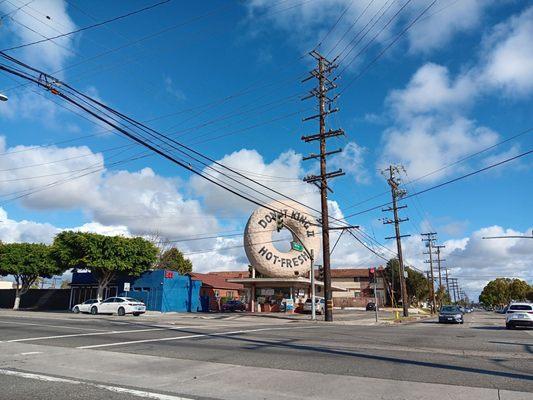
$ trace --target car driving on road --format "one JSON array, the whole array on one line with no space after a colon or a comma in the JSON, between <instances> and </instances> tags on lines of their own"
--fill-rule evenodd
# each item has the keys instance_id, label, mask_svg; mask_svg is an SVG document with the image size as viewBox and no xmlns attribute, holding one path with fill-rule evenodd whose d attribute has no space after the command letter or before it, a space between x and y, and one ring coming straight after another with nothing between
<instances>
[{"instance_id":1,"label":"car driving on road","mask_svg":"<svg viewBox=\"0 0 533 400\"><path fill-rule=\"evenodd\" d=\"M447 305L449 306L443 306L440 311L439 316L439 323L457 323L464 324L464 316L459 306Z\"/></svg>"},{"instance_id":2,"label":"car driving on road","mask_svg":"<svg viewBox=\"0 0 533 400\"><path fill-rule=\"evenodd\" d=\"M71 308L74 313L89 313L92 305L98 303L98 299L90 299L83 302L84 303L77 304Z\"/></svg>"},{"instance_id":3,"label":"car driving on road","mask_svg":"<svg viewBox=\"0 0 533 400\"><path fill-rule=\"evenodd\" d=\"M133 298L129 297L110 297L99 303L92 305L90 309L91 314L95 315L100 313L103 314L116 314L120 316L123 316L127 314L133 314L135 317L146 312L146 307L144 303Z\"/></svg>"},{"instance_id":4,"label":"car driving on road","mask_svg":"<svg viewBox=\"0 0 533 400\"><path fill-rule=\"evenodd\" d=\"M506 312L506 329L512 329L519 326L529 327L533 327L533 304L529 303L514 303L509 305Z\"/></svg>"}]
</instances>

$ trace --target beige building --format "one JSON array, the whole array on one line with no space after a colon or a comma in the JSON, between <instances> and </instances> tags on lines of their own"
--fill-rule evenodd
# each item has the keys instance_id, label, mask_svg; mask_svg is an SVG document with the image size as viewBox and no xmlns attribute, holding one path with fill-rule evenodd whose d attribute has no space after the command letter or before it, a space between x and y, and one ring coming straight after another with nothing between
<instances>
[{"instance_id":1,"label":"beige building","mask_svg":"<svg viewBox=\"0 0 533 400\"><path fill-rule=\"evenodd\" d=\"M370 283L369 268L343 268L341 269L332 269L331 272L332 285L345 289L347 291L336 291L332 292L334 307L365 307L368 302L374 302L374 283ZM379 270L376 269L377 274L376 289L376 296L379 305L383 305L385 301L385 290L383 278L380 275ZM319 292L318 295L324 295Z\"/></svg>"},{"instance_id":2,"label":"beige building","mask_svg":"<svg viewBox=\"0 0 533 400\"><path fill-rule=\"evenodd\" d=\"M13 282L9 281L0 280L0 289L13 289Z\"/></svg>"}]
</instances>

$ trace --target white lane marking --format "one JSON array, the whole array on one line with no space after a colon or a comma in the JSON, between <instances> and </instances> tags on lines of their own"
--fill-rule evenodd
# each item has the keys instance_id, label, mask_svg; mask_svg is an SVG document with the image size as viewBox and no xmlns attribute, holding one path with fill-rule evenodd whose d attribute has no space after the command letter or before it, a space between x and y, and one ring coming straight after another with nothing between
<instances>
[{"instance_id":1,"label":"white lane marking","mask_svg":"<svg viewBox=\"0 0 533 400\"><path fill-rule=\"evenodd\" d=\"M60 325L61 326L55 325L51 325L38 323L34 323L5 321L0 321L0 323L6 324L25 325L35 326L48 327L58 328L65 329L73 329L77 330L94 331L104 331L104 329L89 328L79 327L66 326Z\"/></svg>"},{"instance_id":2,"label":"white lane marking","mask_svg":"<svg viewBox=\"0 0 533 400\"><path fill-rule=\"evenodd\" d=\"M198 325L170 326L168 327L162 326L151 328L142 329L126 330L115 330L99 332L83 333L60 335L47 336L37 337L30 337L26 338L14 339L4 341L0 341L0 343L33 341L44 340L59 339L63 338L80 337L90 336L107 335L111 335L125 333L135 333L139 332L160 331L164 330L169 331L176 330L185 329L189 328L194 329L202 328L209 329L217 328L225 326L232 326L229 324L219 324L215 325L208 326L202 325Z\"/></svg>"},{"instance_id":3,"label":"white lane marking","mask_svg":"<svg viewBox=\"0 0 533 400\"><path fill-rule=\"evenodd\" d=\"M36 374L10 370L0 369L0 374L4 375L21 377L24 378L50 382L66 383L77 384L82 382L73 380L61 378L45 375Z\"/></svg>"},{"instance_id":4,"label":"white lane marking","mask_svg":"<svg viewBox=\"0 0 533 400\"><path fill-rule=\"evenodd\" d=\"M118 331L114 331L96 332L75 334L61 335L50 336L36 337L23 338L19 339L15 339L4 341L7 342L19 342L30 341L45 340L65 338L76 337L92 336L101 335L108 335L124 333L132 333L139 332L156 331L164 329L162 328L153 328L149 329L127 330Z\"/></svg>"},{"instance_id":5,"label":"white lane marking","mask_svg":"<svg viewBox=\"0 0 533 400\"><path fill-rule=\"evenodd\" d=\"M99 388L118 393L123 393L139 397L151 399L162 400L192 400L191 398L187 398L179 396L167 395L150 392L131 389L120 387L104 385L93 385L98 388Z\"/></svg>"},{"instance_id":6,"label":"white lane marking","mask_svg":"<svg viewBox=\"0 0 533 400\"><path fill-rule=\"evenodd\" d=\"M203 337L213 336L234 335L258 332L264 331L287 330L296 329L294 328L303 329L317 328L317 326L290 326L292 327L268 328L262 328L246 330L241 330L225 332L219 332L173 337L158 338L138 340L132 341L118 342L102 344L82 346L76 347L79 349L89 349L98 348L109 347L133 344L146 343L165 341L170 341L187 339Z\"/></svg>"},{"instance_id":7,"label":"white lane marking","mask_svg":"<svg viewBox=\"0 0 533 400\"><path fill-rule=\"evenodd\" d=\"M42 354L42 352L35 351L33 352L29 352L19 353L22 355L31 355Z\"/></svg>"},{"instance_id":8,"label":"white lane marking","mask_svg":"<svg viewBox=\"0 0 533 400\"><path fill-rule=\"evenodd\" d=\"M42 381L58 383L64 383L77 385L81 384L118 393L123 393L138 397L139 397L157 400L192 400L194 399L178 396L168 395L126 388L122 387L98 384L91 383L45 375L0 369L0 374Z\"/></svg>"}]
</instances>

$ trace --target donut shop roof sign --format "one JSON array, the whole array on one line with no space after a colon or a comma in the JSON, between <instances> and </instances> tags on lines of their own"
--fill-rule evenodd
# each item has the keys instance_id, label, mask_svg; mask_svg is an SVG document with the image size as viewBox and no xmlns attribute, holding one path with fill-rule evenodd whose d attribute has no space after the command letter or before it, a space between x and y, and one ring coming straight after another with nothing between
<instances>
[{"instance_id":1,"label":"donut shop roof sign","mask_svg":"<svg viewBox=\"0 0 533 400\"><path fill-rule=\"evenodd\" d=\"M245 229L244 239L245 251L250 263L262 274L268 277L276 277L283 278L303 276L309 272L311 266L309 256L306 251L300 251L298 246L292 246L288 252L281 252L274 246L272 236L276 229L276 213L267 208L261 207L254 211L250 217ZM297 243L302 241L306 248L313 251L316 256L320 249L320 235L316 220L311 216L297 203L285 200L282 204L278 202L268 205L273 209L278 209L285 225L289 226L295 233L291 241Z\"/></svg>"}]
</instances>

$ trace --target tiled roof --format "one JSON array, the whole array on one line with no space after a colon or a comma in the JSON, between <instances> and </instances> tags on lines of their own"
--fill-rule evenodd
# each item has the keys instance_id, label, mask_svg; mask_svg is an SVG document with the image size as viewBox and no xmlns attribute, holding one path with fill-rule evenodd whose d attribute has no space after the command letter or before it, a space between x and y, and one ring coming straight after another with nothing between
<instances>
[{"instance_id":1,"label":"tiled roof","mask_svg":"<svg viewBox=\"0 0 533 400\"><path fill-rule=\"evenodd\" d=\"M225 279L233 279L248 278L249 274L248 270L243 270L239 271L221 271L209 272L208 274L212 275L216 275L224 278Z\"/></svg>"},{"instance_id":2,"label":"tiled roof","mask_svg":"<svg viewBox=\"0 0 533 400\"><path fill-rule=\"evenodd\" d=\"M346 278L365 277L369 278L369 272L368 268L340 268L338 269L331 269L331 277L334 278Z\"/></svg>"},{"instance_id":3,"label":"tiled roof","mask_svg":"<svg viewBox=\"0 0 533 400\"><path fill-rule=\"evenodd\" d=\"M207 273L209 274L196 273L192 272L190 274L192 278L202 281L202 284L217 289L241 290L245 287L241 284L231 283L226 281L227 278L216 275L218 274Z\"/></svg>"}]
</instances>

